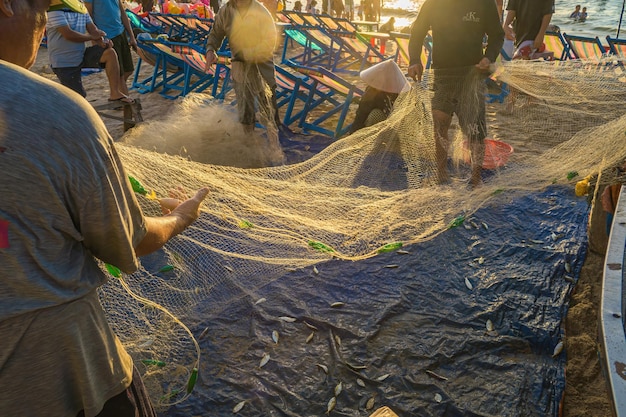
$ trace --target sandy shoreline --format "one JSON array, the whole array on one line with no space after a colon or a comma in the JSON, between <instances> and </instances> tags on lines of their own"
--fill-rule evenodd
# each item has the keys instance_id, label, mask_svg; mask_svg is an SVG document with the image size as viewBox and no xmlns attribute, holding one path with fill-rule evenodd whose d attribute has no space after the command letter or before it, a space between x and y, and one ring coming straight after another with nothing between
<instances>
[{"instance_id":1,"label":"sandy shoreline","mask_svg":"<svg viewBox=\"0 0 626 417\"><path fill-rule=\"evenodd\" d=\"M572 293L566 323L566 350L567 354L566 383L563 412L563 416L606 416L611 414L605 380L601 372L597 351L597 322L599 306L604 255L588 251L579 281ZM162 120L179 103L163 97L156 92L147 94L132 92L132 96L141 100L143 118L146 123ZM83 82L88 95L87 100L93 105L106 104L108 96L108 85L104 72L83 77ZM36 62L30 70L56 82L56 77L48 67L48 54L46 48L41 48ZM123 125L120 121L104 118L103 120L113 138L118 141L124 137ZM151 67L145 64L142 70L146 76L150 73ZM498 117L491 108L488 112L488 117ZM523 150L525 144L512 144ZM601 252L602 243L596 245ZM497 139L498 131L494 135Z\"/></svg>"}]
</instances>

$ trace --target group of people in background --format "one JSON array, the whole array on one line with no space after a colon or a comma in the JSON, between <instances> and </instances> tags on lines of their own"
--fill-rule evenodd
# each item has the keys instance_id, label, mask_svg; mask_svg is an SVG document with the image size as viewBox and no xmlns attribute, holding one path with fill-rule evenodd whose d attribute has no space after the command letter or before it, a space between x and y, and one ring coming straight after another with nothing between
<instances>
[{"instance_id":1,"label":"group of people in background","mask_svg":"<svg viewBox=\"0 0 626 417\"><path fill-rule=\"evenodd\" d=\"M576 5L574 11L570 14L569 18L575 21L582 22L586 21L588 15L587 11L587 7L582 7L582 9L581 10L581 5Z\"/></svg>"}]
</instances>

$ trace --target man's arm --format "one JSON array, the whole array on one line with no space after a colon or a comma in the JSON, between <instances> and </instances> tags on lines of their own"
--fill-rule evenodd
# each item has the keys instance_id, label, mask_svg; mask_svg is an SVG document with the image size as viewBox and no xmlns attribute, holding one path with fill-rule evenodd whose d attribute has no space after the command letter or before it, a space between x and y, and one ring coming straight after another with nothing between
<instances>
[{"instance_id":1,"label":"man's arm","mask_svg":"<svg viewBox=\"0 0 626 417\"><path fill-rule=\"evenodd\" d=\"M423 70L423 66L421 62L421 56L425 37L431 25L430 20L430 13L429 13L431 1L427 0L423 5L418 15L411 28L411 33L409 43L409 61L408 75L412 78L421 81Z\"/></svg>"},{"instance_id":2,"label":"man's arm","mask_svg":"<svg viewBox=\"0 0 626 417\"><path fill-rule=\"evenodd\" d=\"M504 40L505 33L500 23L500 18L494 3L486 13L487 22L485 30L488 37L488 44L484 55L492 64L496 60L501 51Z\"/></svg>"},{"instance_id":3,"label":"man's arm","mask_svg":"<svg viewBox=\"0 0 626 417\"><path fill-rule=\"evenodd\" d=\"M209 68L217 61L216 52L221 45L226 35L225 32L225 24L224 22L226 10L225 10L227 6L223 6L217 13L213 24L209 33L206 45L206 66L205 71L209 72Z\"/></svg>"},{"instance_id":4,"label":"man's arm","mask_svg":"<svg viewBox=\"0 0 626 417\"><path fill-rule=\"evenodd\" d=\"M543 16L541 26L536 38L535 37L534 44L534 48L538 50L540 49L543 43L544 37L551 20L552 14L548 14Z\"/></svg>"},{"instance_id":5,"label":"man's arm","mask_svg":"<svg viewBox=\"0 0 626 417\"><path fill-rule=\"evenodd\" d=\"M128 41L130 46L136 51L137 44L135 36L131 26L130 21L126 13L125 8L121 0L118 0L118 5L120 10L122 23L124 27L129 39Z\"/></svg>"},{"instance_id":6,"label":"man's arm","mask_svg":"<svg viewBox=\"0 0 626 417\"><path fill-rule=\"evenodd\" d=\"M515 34L513 29L512 26L513 21L515 20L516 14L515 10L508 10L507 13L503 27L506 39L511 40L515 40Z\"/></svg>"},{"instance_id":7,"label":"man's arm","mask_svg":"<svg viewBox=\"0 0 626 417\"><path fill-rule=\"evenodd\" d=\"M62 26L55 29L67 40L73 42L80 43L90 41L100 41L104 34L102 31L94 33L89 32L87 33L83 33L77 32L71 29L70 26Z\"/></svg>"},{"instance_id":8,"label":"man's arm","mask_svg":"<svg viewBox=\"0 0 626 417\"><path fill-rule=\"evenodd\" d=\"M138 257L149 254L159 249L173 237L180 233L198 218L200 205L208 194L209 188L203 188L198 190L195 196L183 202L175 208L167 215L160 217L146 217L145 222L147 231L144 237L135 248L135 252Z\"/></svg>"}]
</instances>

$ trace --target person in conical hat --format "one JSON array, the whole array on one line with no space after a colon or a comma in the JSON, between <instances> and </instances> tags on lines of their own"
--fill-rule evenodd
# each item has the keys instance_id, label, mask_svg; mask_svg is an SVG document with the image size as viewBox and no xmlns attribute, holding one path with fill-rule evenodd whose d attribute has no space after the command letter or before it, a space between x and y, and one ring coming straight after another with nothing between
<instances>
[{"instance_id":1,"label":"person in conical hat","mask_svg":"<svg viewBox=\"0 0 626 417\"><path fill-rule=\"evenodd\" d=\"M366 126L370 126L386 119L392 111L394 103L399 94L410 89L410 84L396 63L391 60L386 60L375 65L361 72L360 77L367 85L356 112L355 118L351 126L350 134Z\"/></svg>"}]
</instances>

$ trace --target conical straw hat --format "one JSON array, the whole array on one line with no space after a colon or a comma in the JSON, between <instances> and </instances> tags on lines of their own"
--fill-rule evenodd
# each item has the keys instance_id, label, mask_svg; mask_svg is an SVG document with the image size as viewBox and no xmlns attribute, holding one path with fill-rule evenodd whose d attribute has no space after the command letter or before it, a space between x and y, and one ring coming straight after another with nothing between
<instances>
[{"instance_id":1,"label":"conical straw hat","mask_svg":"<svg viewBox=\"0 0 626 417\"><path fill-rule=\"evenodd\" d=\"M374 65L360 73L360 78L370 86L379 90L390 93L400 93L409 89L410 87L408 81L399 67L393 60L387 60Z\"/></svg>"}]
</instances>

